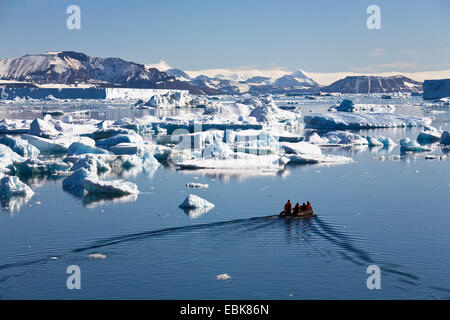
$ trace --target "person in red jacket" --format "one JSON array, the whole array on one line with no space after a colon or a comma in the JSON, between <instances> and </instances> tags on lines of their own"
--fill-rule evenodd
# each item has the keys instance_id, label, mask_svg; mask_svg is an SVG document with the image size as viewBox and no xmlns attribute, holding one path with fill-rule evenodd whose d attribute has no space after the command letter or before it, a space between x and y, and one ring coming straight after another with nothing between
<instances>
[{"instance_id":1,"label":"person in red jacket","mask_svg":"<svg viewBox=\"0 0 450 320\"><path fill-rule=\"evenodd\" d=\"M312 210L312 207L309 201L307 201L307 210Z\"/></svg>"},{"instance_id":2,"label":"person in red jacket","mask_svg":"<svg viewBox=\"0 0 450 320\"><path fill-rule=\"evenodd\" d=\"M291 200L288 200L284 207L285 214L287 215L291 215L292 211L292 205L290 201Z\"/></svg>"}]
</instances>

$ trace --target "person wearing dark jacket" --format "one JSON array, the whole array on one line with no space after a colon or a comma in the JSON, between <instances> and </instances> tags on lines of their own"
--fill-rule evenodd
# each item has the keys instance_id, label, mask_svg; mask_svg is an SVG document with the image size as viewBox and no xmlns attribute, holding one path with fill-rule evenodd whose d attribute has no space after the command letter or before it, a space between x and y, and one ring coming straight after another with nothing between
<instances>
[{"instance_id":1,"label":"person wearing dark jacket","mask_svg":"<svg viewBox=\"0 0 450 320\"><path fill-rule=\"evenodd\" d=\"M301 210L299 202L298 204L297 202L293 210L293 215L295 216L299 216L301 214Z\"/></svg>"}]
</instances>

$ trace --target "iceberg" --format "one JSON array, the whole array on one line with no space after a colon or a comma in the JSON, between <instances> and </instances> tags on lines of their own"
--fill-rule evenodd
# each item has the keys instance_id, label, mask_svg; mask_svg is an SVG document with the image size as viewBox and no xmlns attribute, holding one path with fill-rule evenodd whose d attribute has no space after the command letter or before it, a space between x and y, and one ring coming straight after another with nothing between
<instances>
[{"instance_id":1,"label":"iceberg","mask_svg":"<svg viewBox=\"0 0 450 320\"><path fill-rule=\"evenodd\" d=\"M334 112L336 113L318 114L307 115L303 118L306 128L329 130L342 130L357 129L380 128L411 127L427 126L431 124L432 119L428 118L412 117L405 116L393 113L367 113L363 114L342 112Z\"/></svg>"},{"instance_id":2,"label":"iceberg","mask_svg":"<svg viewBox=\"0 0 450 320\"><path fill-rule=\"evenodd\" d=\"M0 121L0 133L3 134L22 134L28 132L28 131L30 127L30 121L28 120L19 120L3 119L1 120Z\"/></svg>"},{"instance_id":3,"label":"iceberg","mask_svg":"<svg viewBox=\"0 0 450 320\"><path fill-rule=\"evenodd\" d=\"M119 196L123 195L134 194L138 194L139 192L137 185L133 183L119 179L120 180L101 180L97 178L91 177L86 177L83 182L83 186L85 190L89 193L95 193L113 195Z\"/></svg>"},{"instance_id":4,"label":"iceberg","mask_svg":"<svg viewBox=\"0 0 450 320\"><path fill-rule=\"evenodd\" d=\"M111 170L111 166L107 163L115 160L115 156L96 154L86 154L76 157L68 157L64 160L73 163L71 170L75 171L81 168L84 168L89 171L96 174L100 172L106 172Z\"/></svg>"},{"instance_id":5,"label":"iceberg","mask_svg":"<svg viewBox=\"0 0 450 320\"><path fill-rule=\"evenodd\" d=\"M285 142L281 143L281 145L284 150L287 154L306 154L317 155L321 155L322 153L319 147L313 144L307 142L301 141L303 142L293 143L289 143Z\"/></svg>"},{"instance_id":6,"label":"iceberg","mask_svg":"<svg viewBox=\"0 0 450 320\"><path fill-rule=\"evenodd\" d=\"M95 143L98 147L109 148L118 144L122 143L143 144L143 141L141 136L135 133L133 134L118 134L111 137L99 140L98 139Z\"/></svg>"},{"instance_id":7,"label":"iceberg","mask_svg":"<svg viewBox=\"0 0 450 320\"><path fill-rule=\"evenodd\" d=\"M329 163L335 162L337 163L352 162L352 159L344 156L324 155L321 150L318 146L307 142L302 141L297 143L282 143L282 145L287 154L285 155L290 159L289 164L306 164Z\"/></svg>"},{"instance_id":8,"label":"iceberg","mask_svg":"<svg viewBox=\"0 0 450 320\"><path fill-rule=\"evenodd\" d=\"M0 197L5 198L9 198L18 196L22 196L26 198L30 198L35 194L30 187L21 181L18 177L14 176L0 176Z\"/></svg>"},{"instance_id":9,"label":"iceberg","mask_svg":"<svg viewBox=\"0 0 450 320\"><path fill-rule=\"evenodd\" d=\"M209 185L208 184L204 184L192 182L188 183L185 185L190 188L209 188Z\"/></svg>"},{"instance_id":10,"label":"iceberg","mask_svg":"<svg viewBox=\"0 0 450 320\"><path fill-rule=\"evenodd\" d=\"M43 120L39 119L35 119L31 122L30 127L28 134L38 136L45 138L49 138L57 136L59 133L53 124L45 120L51 119L51 117L47 117Z\"/></svg>"},{"instance_id":11,"label":"iceberg","mask_svg":"<svg viewBox=\"0 0 450 320\"><path fill-rule=\"evenodd\" d=\"M280 109L275 103L271 95L267 97L263 98L256 101L258 106L254 109L253 109L249 115L251 117L255 117L258 122L284 122L290 120L296 120L300 121L301 115L300 111L296 113Z\"/></svg>"},{"instance_id":12,"label":"iceberg","mask_svg":"<svg viewBox=\"0 0 450 320\"><path fill-rule=\"evenodd\" d=\"M24 157L36 157L39 155L40 151L34 146L28 143L28 141L20 138L7 135L5 135L0 137L0 144L3 144L9 147L15 152L20 155Z\"/></svg>"},{"instance_id":13,"label":"iceberg","mask_svg":"<svg viewBox=\"0 0 450 320\"><path fill-rule=\"evenodd\" d=\"M60 140L53 140L40 137L26 134L25 134L21 137L29 142L28 143L34 146L38 149L39 149L41 153L63 153L67 152L68 148L66 143Z\"/></svg>"},{"instance_id":14,"label":"iceberg","mask_svg":"<svg viewBox=\"0 0 450 320\"><path fill-rule=\"evenodd\" d=\"M14 162L16 161L21 162L25 160L25 159L16 153L10 148L6 145L0 144L0 172L9 173Z\"/></svg>"},{"instance_id":15,"label":"iceberg","mask_svg":"<svg viewBox=\"0 0 450 320\"><path fill-rule=\"evenodd\" d=\"M432 151L432 149L426 146L423 146L419 144L415 141L413 141L409 138L405 138L401 140L400 139L401 151L403 152L407 151L416 152L425 152Z\"/></svg>"},{"instance_id":16,"label":"iceberg","mask_svg":"<svg viewBox=\"0 0 450 320\"><path fill-rule=\"evenodd\" d=\"M442 131L435 128L426 126L419 134L416 140L422 143L430 143L435 142L440 140L442 133Z\"/></svg>"},{"instance_id":17,"label":"iceberg","mask_svg":"<svg viewBox=\"0 0 450 320\"><path fill-rule=\"evenodd\" d=\"M83 183L85 178L92 177L90 178L95 178L96 176L92 171L88 171L88 170L84 168L80 168L75 171L69 176L63 180L63 188L74 188L79 187L77 188L83 187Z\"/></svg>"},{"instance_id":18,"label":"iceberg","mask_svg":"<svg viewBox=\"0 0 450 320\"><path fill-rule=\"evenodd\" d=\"M85 154L108 154L108 151L98 148L89 143L85 143L87 142L85 141L81 142L73 142L69 147L67 153L68 156L78 155Z\"/></svg>"},{"instance_id":19,"label":"iceberg","mask_svg":"<svg viewBox=\"0 0 450 320\"><path fill-rule=\"evenodd\" d=\"M191 218L196 218L214 208L214 204L211 203L206 200L201 198L201 197L191 194L189 194L185 199L179 206L179 207L187 212Z\"/></svg>"},{"instance_id":20,"label":"iceberg","mask_svg":"<svg viewBox=\"0 0 450 320\"><path fill-rule=\"evenodd\" d=\"M328 109L328 111L333 112L344 112L365 113L391 113L395 111L395 107L390 105L363 104L354 104L352 100L344 99L338 107L334 106Z\"/></svg>"},{"instance_id":21,"label":"iceberg","mask_svg":"<svg viewBox=\"0 0 450 320\"><path fill-rule=\"evenodd\" d=\"M57 161L49 160L45 161L36 159L28 159L22 162L15 162L14 165L16 171L22 174L26 174L30 175L35 174L65 174L71 167L71 165L61 161Z\"/></svg>"},{"instance_id":22,"label":"iceberg","mask_svg":"<svg viewBox=\"0 0 450 320\"><path fill-rule=\"evenodd\" d=\"M328 140L328 144L343 145L368 145L369 143L366 138L362 136L355 133L344 131L331 131L333 132L328 132L325 136Z\"/></svg>"}]
</instances>

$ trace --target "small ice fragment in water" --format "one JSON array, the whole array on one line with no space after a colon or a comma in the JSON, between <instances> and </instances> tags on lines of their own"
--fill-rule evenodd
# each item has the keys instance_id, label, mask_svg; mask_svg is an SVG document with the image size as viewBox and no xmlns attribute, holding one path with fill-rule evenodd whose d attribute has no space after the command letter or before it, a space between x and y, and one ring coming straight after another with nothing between
<instances>
[{"instance_id":1,"label":"small ice fragment in water","mask_svg":"<svg viewBox=\"0 0 450 320\"><path fill-rule=\"evenodd\" d=\"M209 188L209 185L208 184L204 184L191 182L189 183L187 183L186 186L192 188Z\"/></svg>"},{"instance_id":2,"label":"small ice fragment in water","mask_svg":"<svg viewBox=\"0 0 450 320\"><path fill-rule=\"evenodd\" d=\"M230 276L226 273L222 274L220 274L216 276L216 279L219 280L227 280L231 279L231 276Z\"/></svg>"},{"instance_id":3,"label":"small ice fragment in water","mask_svg":"<svg viewBox=\"0 0 450 320\"><path fill-rule=\"evenodd\" d=\"M91 259L105 259L106 257L106 255L105 254L96 253L88 255L88 258Z\"/></svg>"}]
</instances>

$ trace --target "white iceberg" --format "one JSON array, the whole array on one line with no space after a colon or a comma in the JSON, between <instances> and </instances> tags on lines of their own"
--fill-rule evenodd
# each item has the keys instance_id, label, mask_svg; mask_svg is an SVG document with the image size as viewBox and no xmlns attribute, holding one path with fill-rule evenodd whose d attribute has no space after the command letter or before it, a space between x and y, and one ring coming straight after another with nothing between
<instances>
[{"instance_id":1,"label":"white iceberg","mask_svg":"<svg viewBox=\"0 0 450 320\"><path fill-rule=\"evenodd\" d=\"M30 127L28 134L42 137L46 138L50 138L58 135L60 133L56 129L54 125L48 121L45 121L49 119L47 116L44 120L40 119L35 119L31 122Z\"/></svg>"},{"instance_id":2,"label":"white iceberg","mask_svg":"<svg viewBox=\"0 0 450 320\"><path fill-rule=\"evenodd\" d=\"M142 137L138 134L118 134L111 137L95 141L98 147L107 148L114 146L121 143L123 143L143 144L143 142Z\"/></svg>"},{"instance_id":3,"label":"white iceberg","mask_svg":"<svg viewBox=\"0 0 450 320\"><path fill-rule=\"evenodd\" d=\"M68 144L63 141L59 140L53 140L41 137L25 134L21 137L29 142L27 143L29 143L34 146L38 149L43 153L63 153L67 152L68 148Z\"/></svg>"},{"instance_id":4,"label":"white iceberg","mask_svg":"<svg viewBox=\"0 0 450 320\"><path fill-rule=\"evenodd\" d=\"M6 135L0 137L0 144L3 144L9 147L15 152L20 155L26 157L36 157L39 155L40 151L34 146L28 143L28 141L17 137Z\"/></svg>"},{"instance_id":5,"label":"white iceberg","mask_svg":"<svg viewBox=\"0 0 450 320\"><path fill-rule=\"evenodd\" d=\"M15 162L14 165L16 171L22 174L64 174L71 168L71 164L66 163L61 161L53 160L48 160L28 159L22 162Z\"/></svg>"},{"instance_id":6,"label":"white iceberg","mask_svg":"<svg viewBox=\"0 0 450 320\"><path fill-rule=\"evenodd\" d=\"M4 198L9 198L13 197L22 196L27 198L31 198L35 194L30 187L21 181L18 177L14 176L0 176L0 196Z\"/></svg>"},{"instance_id":7,"label":"white iceberg","mask_svg":"<svg viewBox=\"0 0 450 320\"><path fill-rule=\"evenodd\" d=\"M139 192L137 185L133 183L119 179L120 180L101 180L97 178L92 177L88 177L84 179L83 184L84 189L89 193L93 193L113 195L117 196L131 194L138 194Z\"/></svg>"},{"instance_id":8,"label":"white iceberg","mask_svg":"<svg viewBox=\"0 0 450 320\"><path fill-rule=\"evenodd\" d=\"M209 185L208 184L204 184L192 182L190 182L186 184L187 187L192 188L209 188Z\"/></svg>"},{"instance_id":9,"label":"white iceberg","mask_svg":"<svg viewBox=\"0 0 450 320\"><path fill-rule=\"evenodd\" d=\"M214 204L213 204L202 198L193 194L189 194L185 199L179 206L180 208L189 210L190 209L210 209L214 208Z\"/></svg>"},{"instance_id":10,"label":"white iceberg","mask_svg":"<svg viewBox=\"0 0 450 320\"><path fill-rule=\"evenodd\" d=\"M391 105L387 105L365 104L354 104L352 100L344 99L339 106L334 106L328 109L328 111L333 112L343 112L366 113L391 113L395 111L395 107Z\"/></svg>"},{"instance_id":11,"label":"white iceberg","mask_svg":"<svg viewBox=\"0 0 450 320\"><path fill-rule=\"evenodd\" d=\"M80 168L75 171L69 176L63 180L63 187L65 188L82 187L83 185L84 179L89 177L96 178L96 175L92 172L84 168Z\"/></svg>"},{"instance_id":12,"label":"white iceberg","mask_svg":"<svg viewBox=\"0 0 450 320\"><path fill-rule=\"evenodd\" d=\"M303 119L307 128L333 130L361 129L370 128L384 128L407 127L415 127L426 126L431 124L432 119L400 115L401 114L387 113L370 113L364 114L341 112L335 112L337 113L317 114L306 115Z\"/></svg>"},{"instance_id":13,"label":"white iceberg","mask_svg":"<svg viewBox=\"0 0 450 320\"><path fill-rule=\"evenodd\" d=\"M358 134L346 131L333 131L325 134L325 138L329 139L328 140L328 144L343 145L368 145L369 143L366 138Z\"/></svg>"}]
</instances>

